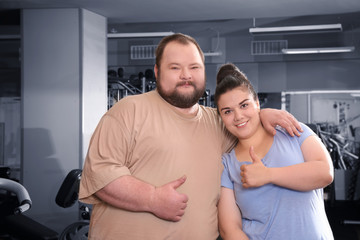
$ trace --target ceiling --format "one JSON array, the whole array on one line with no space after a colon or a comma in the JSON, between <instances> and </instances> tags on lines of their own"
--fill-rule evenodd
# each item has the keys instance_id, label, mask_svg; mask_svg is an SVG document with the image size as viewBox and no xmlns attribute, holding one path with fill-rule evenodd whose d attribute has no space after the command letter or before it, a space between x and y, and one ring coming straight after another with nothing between
<instances>
[{"instance_id":1,"label":"ceiling","mask_svg":"<svg viewBox=\"0 0 360 240\"><path fill-rule=\"evenodd\" d=\"M360 12L360 0L221 0L183 0L179 1L171 0L100 0L0 0L0 9L42 8L83 8L101 15L107 18L109 24L120 23L170 22L199 21L207 21L237 19L270 18L283 18L314 15L341 14L341 13Z\"/></svg>"},{"instance_id":2,"label":"ceiling","mask_svg":"<svg viewBox=\"0 0 360 240\"><path fill-rule=\"evenodd\" d=\"M360 29L360 0L221 0L147 0L41 0L0 0L0 33L6 31L6 34L14 29L1 28L5 21L4 12L13 12L8 10L14 10L28 8L82 8L106 17L108 24L108 33L112 30L119 32L135 32L166 31L181 32L195 37L202 37L229 36L233 34L248 34L249 27L255 27L324 24L342 23L344 31L349 30ZM15 18L16 25L20 25L20 15L18 10ZM14 16L12 13L5 16Z\"/></svg>"}]
</instances>

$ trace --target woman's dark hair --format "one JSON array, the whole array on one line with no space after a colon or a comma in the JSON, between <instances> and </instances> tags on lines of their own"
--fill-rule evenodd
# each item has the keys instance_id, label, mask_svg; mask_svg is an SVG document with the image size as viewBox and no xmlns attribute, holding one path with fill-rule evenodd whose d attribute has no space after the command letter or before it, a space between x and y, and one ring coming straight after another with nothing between
<instances>
[{"instance_id":1,"label":"woman's dark hair","mask_svg":"<svg viewBox=\"0 0 360 240\"><path fill-rule=\"evenodd\" d=\"M216 81L217 84L214 97L215 104L218 105L218 103L220 96L229 91L235 89L233 88L241 87L247 89L252 95L255 101L259 100L258 99L258 96L250 82L247 78L245 74L238 69L235 65L231 63L228 63L221 66L217 74Z\"/></svg>"}]
</instances>

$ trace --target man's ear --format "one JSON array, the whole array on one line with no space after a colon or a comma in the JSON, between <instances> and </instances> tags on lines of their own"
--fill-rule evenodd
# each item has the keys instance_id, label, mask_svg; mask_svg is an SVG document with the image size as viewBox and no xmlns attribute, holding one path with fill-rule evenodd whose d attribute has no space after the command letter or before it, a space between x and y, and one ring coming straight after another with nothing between
<instances>
[{"instance_id":1,"label":"man's ear","mask_svg":"<svg viewBox=\"0 0 360 240\"><path fill-rule=\"evenodd\" d=\"M156 80L158 76L158 67L155 63L154 69L154 73Z\"/></svg>"}]
</instances>

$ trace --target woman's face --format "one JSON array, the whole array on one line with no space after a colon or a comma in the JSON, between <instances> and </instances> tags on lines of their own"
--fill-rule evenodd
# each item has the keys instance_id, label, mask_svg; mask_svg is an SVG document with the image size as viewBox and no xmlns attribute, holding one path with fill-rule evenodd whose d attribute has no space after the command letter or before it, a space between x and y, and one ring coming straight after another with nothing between
<instances>
[{"instance_id":1,"label":"woman's face","mask_svg":"<svg viewBox=\"0 0 360 240\"><path fill-rule=\"evenodd\" d=\"M221 117L227 129L235 136L240 139L246 139L252 136L255 132L261 125L259 113L260 109L259 102L254 99L252 94L245 88L241 87L237 87L221 95L218 101L218 108Z\"/></svg>"}]
</instances>

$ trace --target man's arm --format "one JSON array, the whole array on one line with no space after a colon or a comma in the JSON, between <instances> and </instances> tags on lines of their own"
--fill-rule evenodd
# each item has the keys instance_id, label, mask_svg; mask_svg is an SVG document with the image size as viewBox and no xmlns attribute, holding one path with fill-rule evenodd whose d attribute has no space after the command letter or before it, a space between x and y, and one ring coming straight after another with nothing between
<instances>
[{"instance_id":1,"label":"man's arm","mask_svg":"<svg viewBox=\"0 0 360 240\"><path fill-rule=\"evenodd\" d=\"M223 187L221 189L221 194L220 199L218 204L218 208L219 228L222 239L227 240L248 240L248 238L242 230L242 219L240 210L236 204L233 190Z\"/></svg>"},{"instance_id":2,"label":"man's arm","mask_svg":"<svg viewBox=\"0 0 360 240\"><path fill-rule=\"evenodd\" d=\"M175 190L182 185L186 181L186 177L184 176L174 181L159 187L155 187L132 176L127 175L119 178L110 183L103 188L96 192L96 196L105 202L118 208L136 212L149 212L162 219L172 221L180 221L185 212L185 209L187 205L188 197L184 194L179 193Z\"/></svg>"},{"instance_id":3,"label":"man's arm","mask_svg":"<svg viewBox=\"0 0 360 240\"><path fill-rule=\"evenodd\" d=\"M253 160L253 164L245 165L241 165L241 175L244 188L245 187L258 187L270 183L287 188L299 191L308 191L320 188L323 188L330 184L333 180L333 166L331 158L327 150L320 140L317 136L310 136L304 140L301 146L302 153L306 162L285 167L275 168L269 168L265 167L259 158L258 158L251 147L250 154Z\"/></svg>"},{"instance_id":4,"label":"man's arm","mask_svg":"<svg viewBox=\"0 0 360 240\"><path fill-rule=\"evenodd\" d=\"M282 110L267 108L260 110L260 117L262 124L267 131L273 135L277 134L276 133L275 127L278 125L285 129L292 136L296 135L300 137L299 131L301 132L303 131L299 123L295 118L293 115L286 111Z\"/></svg>"}]
</instances>

